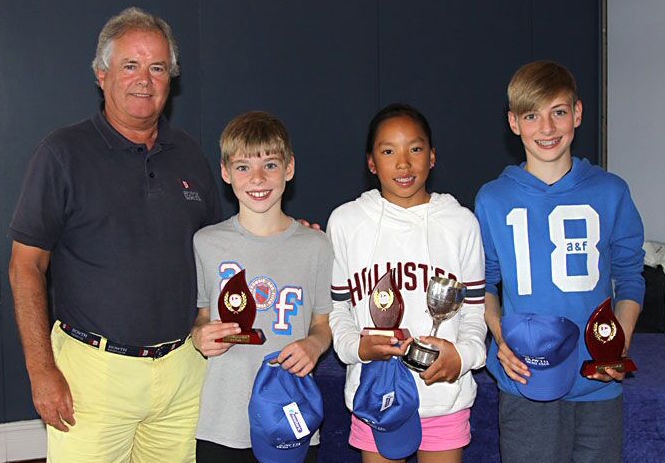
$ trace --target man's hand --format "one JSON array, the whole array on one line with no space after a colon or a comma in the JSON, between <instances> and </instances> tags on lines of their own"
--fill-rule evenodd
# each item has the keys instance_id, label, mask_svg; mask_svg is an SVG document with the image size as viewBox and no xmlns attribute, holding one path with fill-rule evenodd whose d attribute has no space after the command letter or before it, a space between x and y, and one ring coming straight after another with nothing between
<instances>
[{"instance_id":1,"label":"man's hand","mask_svg":"<svg viewBox=\"0 0 665 463\"><path fill-rule=\"evenodd\" d=\"M393 337L378 335L366 335L361 337L358 352L360 359L364 361L379 360L387 360L393 356L403 356L413 339L409 337L406 341L399 342L397 338Z\"/></svg>"},{"instance_id":2,"label":"man's hand","mask_svg":"<svg viewBox=\"0 0 665 463\"><path fill-rule=\"evenodd\" d=\"M530 374L527 366L517 358L504 341L501 341L498 345L498 349L497 356L507 376L513 380L522 384L527 384L525 377L529 378Z\"/></svg>"},{"instance_id":3,"label":"man's hand","mask_svg":"<svg viewBox=\"0 0 665 463\"><path fill-rule=\"evenodd\" d=\"M311 223L304 219L297 219L298 222L302 225L308 228L314 229L315 230L322 231L321 228L321 226L317 223Z\"/></svg>"},{"instance_id":4,"label":"man's hand","mask_svg":"<svg viewBox=\"0 0 665 463\"><path fill-rule=\"evenodd\" d=\"M312 371L318 360L321 354L321 346L310 335L307 338L293 342L284 347L275 361L280 364L282 368L300 377L304 377Z\"/></svg>"},{"instance_id":5,"label":"man's hand","mask_svg":"<svg viewBox=\"0 0 665 463\"><path fill-rule=\"evenodd\" d=\"M35 408L44 423L64 432L69 430L67 425L71 426L75 425L73 402L70 390L66 380L56 365L36 373L32 374L30 378L31 382L32 397Z\"/></svg>"},{"instance_id":6,"label":"man's hand","mask_svg":"<svg viewBox=\"0 0 665 463\"><path fill-rule=\"evenodd\" d=\"M213 320L203 324L197 324L192 329L192 340L195 347L203 355L207 357L217 356L224 353L233 346L233 343L225 343L218 340L226 336L240 333L240 326L236 323L224 323L219 320Z\"/></svg>"},{"instance_id":7,"label":"man's hand","mask_svg":"<svg viewBox=\"0 0 665 463\"><path fill-rule=\"evenodd\" d=\"M26 367L30 379L33 402L36 410L45 423L63 432L68 432L68 425L75 425L73 402L69 386L61 371L56 367L50 339L50 323L48 318L46 273L50 260L50 251L30 246L14 241L12 245L12 252L9 269L9 278L14 298L15 317L26 360Z\"/></svg>"},{"instance_id":8,"label":"man's hand","mask_svg":"<svg viewBox=\"0 0 665 463\"><path fill-rule=\"evenodd\" d=\"M425 371L420 373L420 377L424 380L426 385L430 385L441 381L451 382L455 381L459 376L461 369L461 359L453 344L446 340L434 337L427 336L423 336L418 339L423 342L435 346L439 349L439 355L435 361Z\"/></svg>"}]
</instances>

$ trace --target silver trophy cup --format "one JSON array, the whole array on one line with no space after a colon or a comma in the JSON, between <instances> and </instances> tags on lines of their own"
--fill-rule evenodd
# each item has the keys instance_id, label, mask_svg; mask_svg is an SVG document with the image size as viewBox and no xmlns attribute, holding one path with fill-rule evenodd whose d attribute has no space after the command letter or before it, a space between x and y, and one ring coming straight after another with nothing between
<instances>
[{"instance_id":1,"label":"silver trophy cup","mask_svg":"<svg viewBox=\"0 0 665 463\"><path fill-rule=\"evenodd\" d=\"M441 277L434 276L430 279L427 290L427 307L433 323L429 336L435 337L441 323L445 320L452 318L460 309L465 298L466 292L466 287L460 282ZM412 370L420 372L424 371L436 360L439 355L438 347L421 341L416 337L410 345L406 353L402 358L402 362Z\"/></svg>"}]
</instances>

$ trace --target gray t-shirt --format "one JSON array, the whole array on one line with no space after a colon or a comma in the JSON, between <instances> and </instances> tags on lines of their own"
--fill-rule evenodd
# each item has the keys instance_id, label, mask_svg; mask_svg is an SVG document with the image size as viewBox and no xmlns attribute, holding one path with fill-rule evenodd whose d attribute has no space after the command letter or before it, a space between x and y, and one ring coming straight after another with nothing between
<instances>
[{"instance_id":1,"label":"gray t-shirt","mask_svg":"<svg viewBox=\"0 0 665 463\"><path fill-rule=\"evenodd\" d=\"M265 355L280 350L288 344L308 335L312 313L325 314L332 310L330 291L333 255L332 247L325 234L304 227L294 220L287 230L277 235L266 237L255 236L242 227L235 216L223 222L204 228L194 235L194 245L198 284L198 308L210 307L211 319L219 319L218 298L224 283L243 268L246 272L246 279L257 306L257 312L254 327L262 329L267 339L263 345L236 345L220 356L208 358L206 377L200 398L200 414L196 434L196 438L235 448L250 448L248 405L255 376Z\"/></svg>"}]
</instances>

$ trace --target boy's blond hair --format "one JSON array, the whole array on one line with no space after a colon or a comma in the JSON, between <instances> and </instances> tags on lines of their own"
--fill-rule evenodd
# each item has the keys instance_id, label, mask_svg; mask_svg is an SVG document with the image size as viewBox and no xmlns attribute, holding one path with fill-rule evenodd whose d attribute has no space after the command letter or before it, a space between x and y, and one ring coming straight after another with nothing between
<instances>
[{"instance_id":1,"label":"boy's blond hair","mask_svg":"<svg viewBox=\"0 0 665 463\"><path fill-rule=\"evenodd\" d=\"M228 167L230 158L235 155L250 156L263 156L269 154L280 154L287 165L293 154L286 128L278 118L264 111L250 111L236 117L229 122L223 131L220 138L221 163Z\"/></svg>"},{"instance_id":2,"label":"boy's blond hair","mask_svg":"<svg viewBox=\"0 0 665 463\"><path fill-rule=\"evenodd\" d=\"M573 106L578 99L576 82L571 72L563 66L553 61L542 60L529 63L519 68L512 77L507 89L509 107L510 111L518 115L538 109L561 94L566 92L570 97Z\"/></svg>"}]
</instances>

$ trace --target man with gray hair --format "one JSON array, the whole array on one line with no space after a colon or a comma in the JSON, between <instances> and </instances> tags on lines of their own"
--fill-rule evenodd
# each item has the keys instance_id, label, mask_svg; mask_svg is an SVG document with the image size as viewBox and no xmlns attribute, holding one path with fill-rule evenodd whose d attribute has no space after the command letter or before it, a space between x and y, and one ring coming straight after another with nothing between
<instances>
[{"instance_id":1,"label":"man with gray hair","mask_svg":"<svg viewBox=\"0 0 665 463\"><path fill-rule=\"evenodd\" d=\"M192 240L195 230L220 220L219 197L208 165L195 141L184 132L171 128L162 114L169 92L171 78L178 75L177 48L168 23L137 8L129 8L109 20L100 33L93 69L104 96L103 109L86 121L51 132L38 146L30 164L9 230L13 242L9 273L15 304L16 320L25 355L35 408L48 427L48 462L189 462L195 459L194 431L198 414L198 398L206 362L194 349L188 334L197 314L195 275ZM49 300L56 320L51 328L48 313Z\"/></svg>"}]
</instances>

